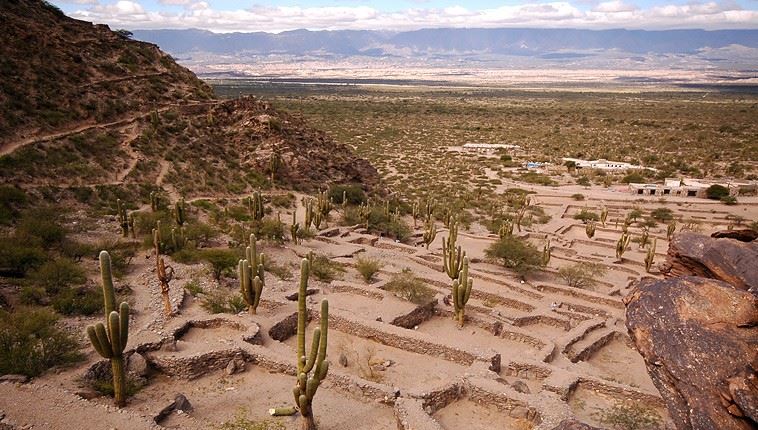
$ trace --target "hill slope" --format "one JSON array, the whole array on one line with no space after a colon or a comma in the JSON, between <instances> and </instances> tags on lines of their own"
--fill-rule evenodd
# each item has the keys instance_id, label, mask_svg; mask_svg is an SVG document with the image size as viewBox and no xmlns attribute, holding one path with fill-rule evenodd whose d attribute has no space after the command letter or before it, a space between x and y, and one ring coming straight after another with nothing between
<instances>
[{"instance_id":1,"label":"hill slope","mask_svg":"<svg viewBox=\"0 0 758 430\"><path fill-rule=\"evenodd\" d=\"M275 173L275 185L308 190L332 183L358 182L370 189L378 184L377 172L364 160L356 158L350 149L309 128L302 120L275 111L263 102L251 99L224 101L214 99L210 88L154 45L131 40L103 26L72 19L42 1L11 0L0 3L0 19L5 25L0 37L0 69L6 78L0 81L0 155L0 182L25 186L85 187L129 184L173 188L172 193L188 196L241 193L269 184L271 155L276 153L283 163Z\"/></svg>"}]
</instances>

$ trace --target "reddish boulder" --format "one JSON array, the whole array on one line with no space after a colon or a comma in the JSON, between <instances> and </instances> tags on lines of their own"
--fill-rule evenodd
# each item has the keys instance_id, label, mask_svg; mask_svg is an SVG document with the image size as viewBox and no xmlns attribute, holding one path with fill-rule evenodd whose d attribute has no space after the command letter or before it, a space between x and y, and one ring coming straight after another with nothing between
<instances>
[{"instance_id":1,"label":"reddish boulder","mask_svg":"<svg viewBox=\"0 0 758 430\"><path fill-rule=\"evenodd\" d=\"M687 276L691 275L718 279L726 282L741 290L749 290L753 292L758 292L758 242L743 242L727 238L713 238L690 232L683 232L674 236L669 246L667 260L662 272L666 277Z\"/></svg>"},{"instance_id":2,"label":"reddish boulder","mask_svg":"<svg viewBox=\"0 0 758 430\"><path fill-rule=\"evenodd\" d=\"M690 429L748 430L756 428L756 400L758 396L756 373L758 366L758 296L718 280L687 276L681 278L661 280L643 280L626 300L627 327L636 347L644 357L648 372L667 405L671 417L679 430ZM707 243L681 234L677 244ZM711 273L724 273L723 271L707 269ZM755 271L757 258L750 267ZM711 244L722 249L735 249ZM738 264L729 266L738 269Z\"/></svg>"}]
</instances>

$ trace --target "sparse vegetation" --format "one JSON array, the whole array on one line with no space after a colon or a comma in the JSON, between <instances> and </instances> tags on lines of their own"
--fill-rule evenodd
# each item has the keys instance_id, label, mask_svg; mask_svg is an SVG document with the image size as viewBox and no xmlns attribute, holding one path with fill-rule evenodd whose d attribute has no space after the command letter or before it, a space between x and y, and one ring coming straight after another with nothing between
<instances>
[{"instance_id":1,"label":"sparse vegetation","mask_svg":"<svg viewBox=\"0 0 758 430\"><path fill-rule=\"evenodd\" d=\"M425 283L414 275L410 269L406 268L400 272L392 276L389 282L385 284L384 289L393 293L398 297L418 305L425 304L432 300L435 294L434 290L425 285Z\"/></svg>"},{"instance_id":2,"label":"sparse vegetation","mask_svg":"<svg viewBox=\"0 0 758 430\"><path fill-rule=\"evenodd\" d=\"M529 243L521 239L514 236L505 236L492 244L485 252L486 256L491 260L496 261L513 270L520 275L523 276L542 265L542 253L535 247Z\"/></svg>"},{"instance_id":3,"label":"sparse vegetation","mask_svg":"<svg viewBox=\"0 0 758 430\"><path fill-rule=\"evenodd\" d=\"M360 256L356 258L356 269L361 275L366 283L371 283L374 279L376 273L378 273L382 266L379 260L373 258Z\"/></svg>"},{"instance_id":4,"label":"sparse vegetation","mask_svg":"<svg viewBox=\"0 0 758 430\"><path fill-rule=\"evenodd\" d=\"M560 268L558 274L566 283L570 287L586 289L594 286L597 279L605 275L607 270L602 264L582 262Z\"/></svg>"},{"instance_id":5,"label":"sparse vegetation","mask_svg":"<svg viewBox=\"0 0 758 430\"><path fill-rule=\"evenodd\" d=\"M661 423L661 416L654 410L641 404L633 403L619 403L607 409L600 411L597 416L601 423L608 426L613 430L656 430L660 429Z\"/></svg>"}]
</instances>

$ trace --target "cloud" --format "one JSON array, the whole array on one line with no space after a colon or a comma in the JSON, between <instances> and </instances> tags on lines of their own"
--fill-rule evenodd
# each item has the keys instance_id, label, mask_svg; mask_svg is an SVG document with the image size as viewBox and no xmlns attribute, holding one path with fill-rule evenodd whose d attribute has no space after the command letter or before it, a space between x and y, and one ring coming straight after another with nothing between
<instances>
[{"instance_id":1,"label":"cloud","mask_svg":"<svg viewBox=\"0 0 758 430\"><path fill-rule=\"evenodd\" d=\"M620 0L610 0L597 3L590 8L566 1L548 1L532 0L528 3L475 10L460 6L441 8L412 7L404 10L387 12L367 6L300 7L296 6L255 6L247 9L231 10L214 9L207 1L187 0L161 0L162 4L185 5L181 11L147 10L136 1L122 0L105 4L98 4L72 12L72 17L108 24L115 28L142 29L175 28L200 28L218 32L249 31L262 31L277 32L301 28L330 30L352 29L407 30L437 27L479 27L483 28L502 27L603 28L655 29L670 28L758 28L758 10L743 10L735 1L675 4L661 4L643 9Z\"/></svg>"}]
</instances>

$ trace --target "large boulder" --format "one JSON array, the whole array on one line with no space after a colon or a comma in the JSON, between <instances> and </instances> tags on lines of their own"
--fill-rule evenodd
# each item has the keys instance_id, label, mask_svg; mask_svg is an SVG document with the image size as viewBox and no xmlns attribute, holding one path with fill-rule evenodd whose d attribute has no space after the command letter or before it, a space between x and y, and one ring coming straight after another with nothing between
<instances>
[{"instance_id":1,"label":"large boulder","mask_svg":"<svg viewBox=\"0 0 758 430\"><path fill-rule=\"evenodd\" d=\"M741 290L749 290L758 294L758 242L744 242L728 238L714 238L691 232L683 232L674 236L669 246L667 260L663 270L664 275L668 277L687 276L691 275L718 279L726 282Z\"/></svg>"},{"instance_id":2,"label":"large boulder","mask_svg":"<svg viewBox=\"0 0 758 430\"><path fill-rule=\"evenodd\" d=\"M758 396L756 373L758 366L758 296L716 279L687 276L679 278L660 280L643 280L625 300L627 307L627 327L636 347L644 357L648 372L667 405L671 417L679 430L690 429L748 430L756 428L756 400ZM685 235L680 235L679 243L707 243ZM731 274L749 275L736 264L729 264ZM751 262L741 261L756 272L758 259ZM711 273L725 273L714 268ZM719 245L720 249L737 249ZM710 263L716 259L704 260Z\"/></svg>"}]
</instances>

